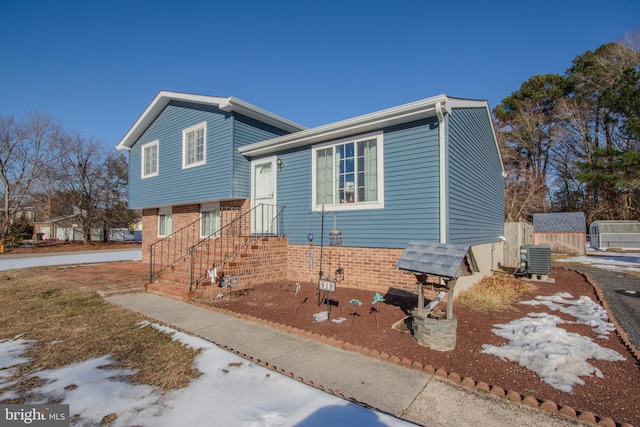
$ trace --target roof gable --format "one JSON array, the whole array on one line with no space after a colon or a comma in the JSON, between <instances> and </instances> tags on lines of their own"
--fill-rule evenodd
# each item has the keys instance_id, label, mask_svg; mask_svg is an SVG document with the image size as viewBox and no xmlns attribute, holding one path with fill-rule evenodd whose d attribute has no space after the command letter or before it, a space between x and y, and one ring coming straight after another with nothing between
<instances>
[{"instance_id":1,"label":"roof gable","mask_svg":"<svg viewBox=\"0 0 640 427\"><path fill-rule=\"evenodd\" d=\"M297 132L306 128L300 125L233 97L220 97L200 95L166 91L160 91L117 145L117 150L130 150L138 139L171 101L183 101L206 105L213 105L224 111L231 112L235 112L289 132Z\"/></svg>"}]
</instances>

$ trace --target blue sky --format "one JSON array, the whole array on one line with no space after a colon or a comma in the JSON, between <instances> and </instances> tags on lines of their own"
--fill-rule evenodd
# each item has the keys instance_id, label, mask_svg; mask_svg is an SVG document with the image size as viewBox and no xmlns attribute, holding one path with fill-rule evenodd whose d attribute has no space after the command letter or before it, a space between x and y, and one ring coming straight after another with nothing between
<instances>
[{"instance_id":1,"label":"blue sky","mask_svg":"<svg viewBox=\"0 0 640 427\"><path fill-rule=\"evenodd\" d=\"M308 127L317 126L444 93L456 97L488 99L491 109L533 75L564 72L576 56L640 29L640 0L617 0L455 1L392 1L326 0L315 2L267 1L64 1L0 0L0 115L24 118L31 111L47 112L61 122L64 127L114 147L160 89L218 96L233 96Z\"/></svg>"}]
</instances>

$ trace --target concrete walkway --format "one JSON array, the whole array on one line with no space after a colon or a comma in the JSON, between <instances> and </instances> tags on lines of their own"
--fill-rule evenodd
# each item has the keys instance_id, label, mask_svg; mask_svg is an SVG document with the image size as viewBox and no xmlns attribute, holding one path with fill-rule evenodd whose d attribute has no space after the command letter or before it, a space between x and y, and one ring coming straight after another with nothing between
<instances>
[{"instance_id":1,"label":"concrete walkway","mask_svg":"<svg viewBox=\"0 0 640 427\"><path fill-rule=\"evenodd\" d=\"M2 254L0 257L0 271L43 266L95 263L122 261L133 261L142 259L142 250L138 248L133 249L123 249L93 250L69 252L51 253L44 254L40 253L36 254Z\"/></svg>"},{"instance_id":2,"label":"concrete walkway","mask_svg":"<svg viewBox=\"0 0 640 427\"><path fill-rule=\"evenodd\" d=\"M532 409L521 404L480 394L465 387L455 385L436 376L341 349L183 302L147 293L136 293L106 297L107 301L137 312L163 323L267 363L303 379L390 414L428 427L451 426L487 427L502 426L574 426L583 424L558 415Z\"/></svg>"}]
</instances>

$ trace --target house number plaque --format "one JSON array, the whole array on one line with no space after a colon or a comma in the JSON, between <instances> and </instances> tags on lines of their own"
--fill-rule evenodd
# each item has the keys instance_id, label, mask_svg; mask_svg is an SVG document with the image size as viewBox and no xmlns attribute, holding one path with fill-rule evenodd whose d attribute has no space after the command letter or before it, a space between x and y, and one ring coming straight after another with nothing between
<instances>
[{"instance_id":1,"label":"house number plaque","mask_svg":"<svg viewBox=\"0 0 640 427\"><path fill-rule=\"evenodd\" d=\"M336 293L336 280L320 279L318 283L318 289L321 291Z\"/></svg>"}]
</instances>

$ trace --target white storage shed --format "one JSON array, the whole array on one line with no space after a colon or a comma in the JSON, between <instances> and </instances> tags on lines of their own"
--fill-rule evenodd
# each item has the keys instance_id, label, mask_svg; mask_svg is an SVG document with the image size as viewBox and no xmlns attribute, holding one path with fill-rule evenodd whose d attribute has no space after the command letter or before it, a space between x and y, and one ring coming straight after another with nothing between
<instances>
[{"instance_id":1,"label":"white storage shed","mask_svg":"<svg viewBox=\"0 0 640 427\"><path fill-rule=\"evenodd\" d=\"M625 249L640 249L640 222L632 220L628 221L617 220L619 221L595 221L591 223L589 231L589 238L592 248L597 249L608 249L612 248Z\"/></svg>"}]
</instances>

